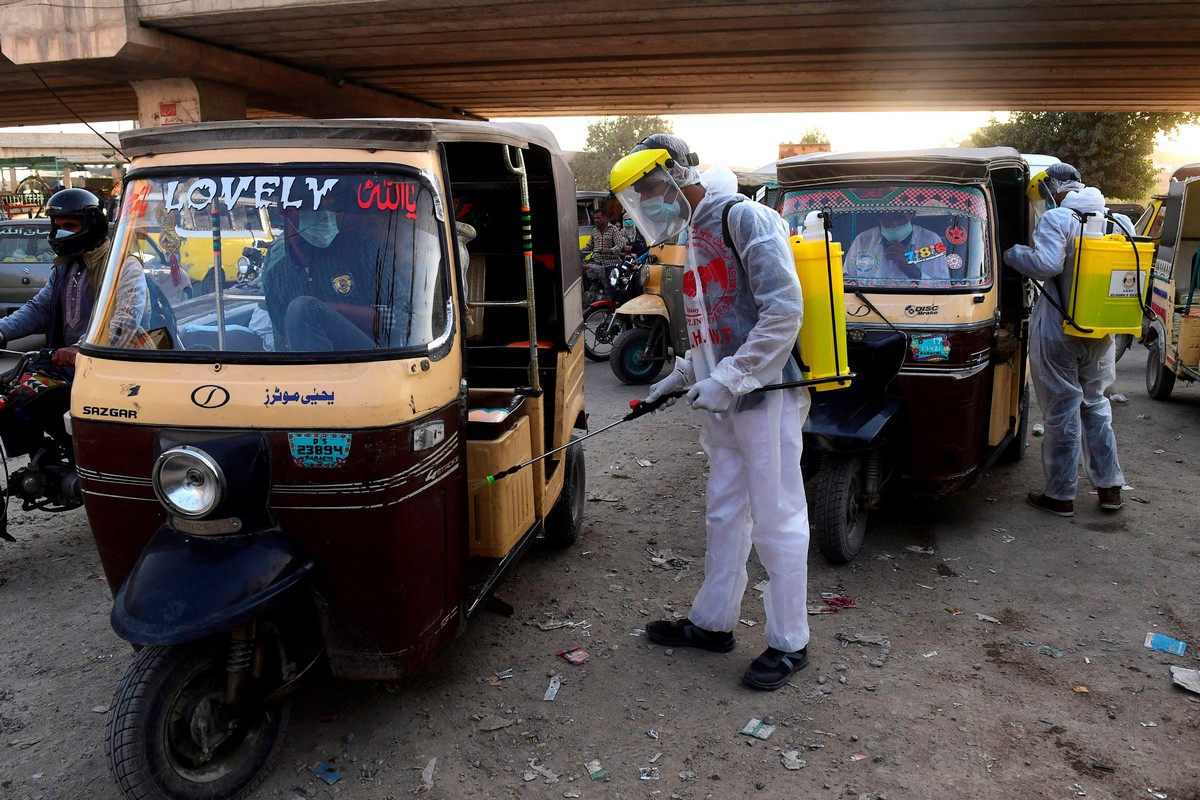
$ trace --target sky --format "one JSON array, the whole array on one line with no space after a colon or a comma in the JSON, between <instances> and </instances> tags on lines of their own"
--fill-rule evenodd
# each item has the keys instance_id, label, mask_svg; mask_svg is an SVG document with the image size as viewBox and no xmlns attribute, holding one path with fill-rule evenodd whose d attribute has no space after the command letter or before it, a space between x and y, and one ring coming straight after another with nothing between
<instances>
[{"instance_id":1,"label":"sky","mask_svg":"<svg viewBox=\"0 0 1200 800\"><path fill-rule=\"evenodd\" d=\"M1007 112L872 112L666 116L673 124L675 133L683 138L704 163L722 164L735 169L754 169L777 160L777 144L797 140L814 126L827 135L833 151L892 150L955 146L992 118L1007 119ZM584 117L548 117L523 120L545 125L553 131L561 147L566 150L581 150L586 140L588 123L597 119ZM1158 149L1193 154L1192 161L1200 161L1200 124L1181 128L1174 138L1160 140Z\"/></svg>"},{"instance_id":2,"label":"sky","mask_svg":"<svg viewBox=\"0 0 1200 800\"><path fill-rule=\"evenodd\" d=\"M750 170L776 161L778 143L798 140L804 133L815 127L827 135L834 151L888 150L954 146L993 118L1006 119L1007 112L872 112L712 115L688 115L666 116L672 121L675 133L683 138L704 163L721 164L740 170ZM522 120L544 125L551 129L563 150L581 150L585 145L588 124L598 118L590 117L537 117ZM1182 128L1173 139L1160 141L1159 149L1193 156L1187 160L1200 161L1200 125ZM87 132L84 126L76 124L0 129L0 132ZM131 122L96 123L96 130L106 132L133 127Z\"/></svg>"}]
</instances>

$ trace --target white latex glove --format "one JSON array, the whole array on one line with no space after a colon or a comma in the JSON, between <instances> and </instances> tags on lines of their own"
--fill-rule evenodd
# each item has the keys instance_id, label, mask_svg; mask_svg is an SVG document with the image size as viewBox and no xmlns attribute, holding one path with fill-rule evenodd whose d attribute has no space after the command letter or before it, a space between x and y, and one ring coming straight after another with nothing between
<instances>
[{"instance_id":1,"label":"white latex glove","mask_svg":"<svg viewBox=\"0 0 1200 800\"><path fill-rule=\"evenodd\" d=\"M687 392L686 399L692 408L705 410L715 413L721 413L727 411L733 402L734 396L727 387L712 378L707 378L698 382Z\"/></svg>"},{"instance_id":2,"label":"white latex glove","mask_svg":"<svg viewBox=\"0 0 1200 800\"><path fill-rule=\"evenodd\" d=\"M686 389L690 383L688 376L683 369L677 366L666 378L653 384L649 392L642 402L649 404L666 395ZM670 407L677 398L671 398L663 403L663 408Z\"/></svg>"}]
</instances>

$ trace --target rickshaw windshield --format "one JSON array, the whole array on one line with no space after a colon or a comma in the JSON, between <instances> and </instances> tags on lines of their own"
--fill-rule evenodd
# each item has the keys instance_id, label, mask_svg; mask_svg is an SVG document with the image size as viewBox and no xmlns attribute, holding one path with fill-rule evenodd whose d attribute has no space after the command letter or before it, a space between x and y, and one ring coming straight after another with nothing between
<instances>
[{"instance_id":1,"label":"rickshaw windshield","mask_svg":"<svg viewBox=\"0 0 1200 800\"><path fill-rule=\"evenodd\" d=\"M829 209L832 213L832 236L842 244L845 286L853 288L890 291L971 290L991 283L991 272L987 210L984 193L976 187L930 183L890 185L873 184L817 188L786 191L781 210L794 235L799 232L809 211Z\"/></svg>"},{"instance_id":2,"label":"rickshaw windshield","mask_svg":"<svg viewBox=\"0 0 1200 800\"><path fill-rule=\"evenodd\" d=\"M115 349L279 353L364 352L425 347L447 335L450 315L441 230L442 204L429 175L398 166L382 171L290 168L286 165L253 170L239 169L130 178L123 192L124 201L98 305L87 339L91 345ZM135 323L138 330L117 335L109 321L131 305L121 299L132 270L143 271L147 300ZM191 242L193 259L198 238L208 243L200 268L181 263L181 251ZM187 271L205 276L188 284Z\"/></svg>"}]
</instances>

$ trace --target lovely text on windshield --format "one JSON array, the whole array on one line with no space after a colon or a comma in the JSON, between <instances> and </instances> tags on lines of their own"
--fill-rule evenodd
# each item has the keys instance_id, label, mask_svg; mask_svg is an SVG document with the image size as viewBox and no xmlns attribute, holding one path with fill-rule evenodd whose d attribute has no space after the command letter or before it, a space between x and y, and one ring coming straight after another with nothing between
<instances>
[{"instance_id":1,"label":"lovely text on windshield","mask_svg":"<svg viewBox=\"0 0 1200 800\"><path fill-rule=\"evenodd\" d=\"M257 209L274 205L284 209L319 209L324 198L340 181L336 178L326 178L283 176L240 176L242 177L201 178L188 183L176 180L166 181L163 204L166 210L180 210L184 208L205 209L218 202L231 211L242 197L253 197Z\"/></svg>"}]
</instances>

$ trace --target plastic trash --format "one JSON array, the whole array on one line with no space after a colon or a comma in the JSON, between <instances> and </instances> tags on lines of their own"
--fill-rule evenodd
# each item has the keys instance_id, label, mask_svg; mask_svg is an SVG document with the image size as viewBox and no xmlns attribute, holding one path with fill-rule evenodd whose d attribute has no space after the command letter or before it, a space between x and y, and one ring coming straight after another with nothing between
<instances>
[{"instance_id":1,"label":"plastic trash","mask_svg":"<svg viewBox=\"0 0 1200 800\"><path fill-rule=\"evenodd\" d=\"M1180 656L1184 655L1187 647L1186 643L1163 634L1148 632L1145 638L1144 646L1148 648Z\"/></svg>"},{"instance_id":2,"label":"plastic trash","mask_svg":"<svg viewBox=\"0 0 1200 800\"><path fill-rule=\"evenodd\" d=\"M584 663L589 658L588 654L579 647L574 647L564 651L559 652L556 654L573 664L579 665Z\"/></svg>"},{"instance_id":3,"label":"plastic trash","mask_svg":"<svg viewBox=\"0 0 1200 800\"><path fill-rule=\"evenodd\" d=\"M556 674L550 678L548 687L544 695L544 701L554 701L561 686L561 676Z\"/></svg>"},{"instance_id":4,"label":"plastic trash","mask_svg":"<svg viewBox=\"0 0 1200 800\"><path fill-rule=\"evenodd\" d=\"M1036 423L1032 428L1031 432L1033 436L1038 437L1043 436L1044 432L1044 425L1041 423Z\"/></svg>"},{"instance_id":5,"label":"plastic trash","mask_svg":"<svg viewBox=\"0 0 1200 800\"><path fill-rule=\"evenodd\" d=\"M1194 693L1200 694L1200 670L1172 666L1170 667L1174 684L1178 685Z\"/></svg>"},{"instance_id":6,"label":"plastic trash","mask_svg":"<svg viewBox=\"0 0 1200 800\"><path fill-rule=\"evenodd\" d=\"M331 785L341 780L343 776L323 761L319 761L309 766L310 771L317 777L326 783Z\"/></svg>"},{"instance_id":7,"label":"plastic trash","mask_svg":"<svg viewBox=\"0 0 1200 800\"><path fill-rule=\"evenodd\" d=\"M767 740L774 733L776 726L767 724L756 718L751 718L740 731L740 733L762 740Z\"/></svg>"}]
</instances>

